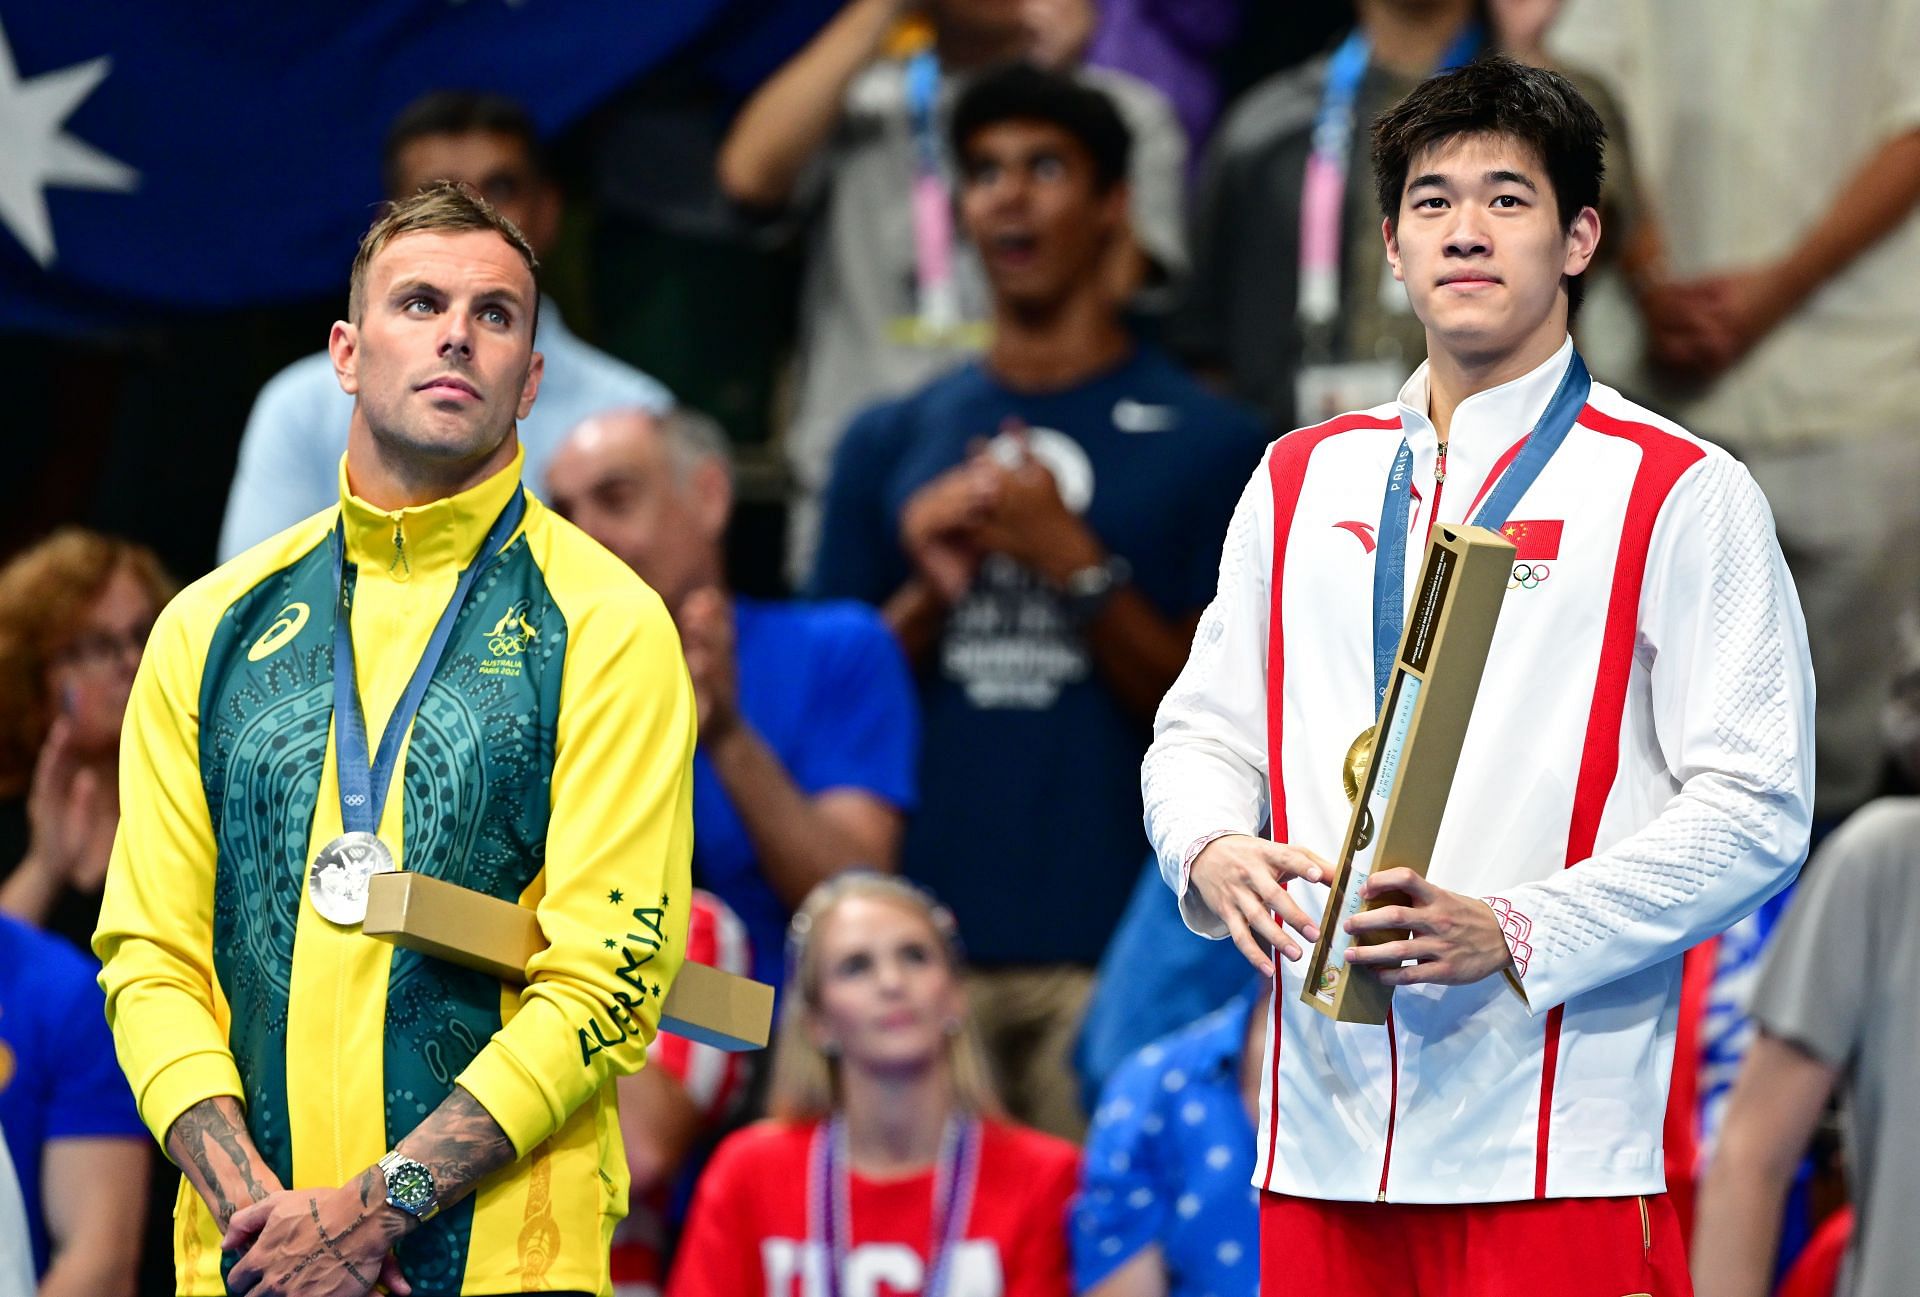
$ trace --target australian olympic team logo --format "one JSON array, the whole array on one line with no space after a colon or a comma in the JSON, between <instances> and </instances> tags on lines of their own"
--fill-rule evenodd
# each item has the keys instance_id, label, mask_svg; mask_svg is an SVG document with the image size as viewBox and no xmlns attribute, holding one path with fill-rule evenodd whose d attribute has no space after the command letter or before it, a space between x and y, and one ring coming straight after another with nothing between
<instances>
[{"instance_id":1,"label":"australian olympic team logo","mask_svg":"<svg viewBox=\"0 0 1920 1297\"><path fill-rule=\"evenodd\" d=\"M489 631L487 641L489 652L495 657L514 657L524 653L530 644L538 639L538 632L529 619L530 601L523 599L512 604Z\"/></svg>"},{"instance_id":2,"label":"australian olympic team logo","mask_svg":"<svg viewBox=\"0 0 1920 1297\"><path fill-rule=\"evenodd\" d=\"M1521 562L1514 565L1507 589L1519 588L1530 590L1536 588L1551 575L1549 564L1542 562Z\"/></svg>"},{"instance_id":3,"label":"australian olympic team logo","mask_svg":"<svg viewBox=\"0 0 1920 1297\"><path fill-rule=\"evenodd\" d=\"M247 658L249 662L259 662L295 638L308 622L310 615L309 605L303 602L291 602L281 609L273 622L248 649Z\"/></svg>"}]
</instances>

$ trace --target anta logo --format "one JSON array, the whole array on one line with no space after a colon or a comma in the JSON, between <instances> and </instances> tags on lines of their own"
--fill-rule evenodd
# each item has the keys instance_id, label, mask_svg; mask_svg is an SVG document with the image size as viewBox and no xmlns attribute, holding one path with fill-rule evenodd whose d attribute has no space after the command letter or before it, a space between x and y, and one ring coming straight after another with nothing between
<instances>
[{"instance_id":1,"label":"anta logo","mask_svg":"<svg viewBox=\"0 0 1920 1297\"><path fill-rule=\"evenodd\" d=\"M258 662L275 652L297 636L307 623L310 615L309 606L303 602L291 602L277 614L276 619L249 649L247 657L250 662Z\"/></svg>"},{"instance_id":2,"label":"anta logo","mask_svg":"<svg viewBox=\"0 0 1920 1297\"><path fill-rule=\"evenodd\" d=\"M528 619L530 601L523 600L513 603L488 632L488 649L496 657L512 657L523 653L532 642L538 639L538 632Z\"/></svg>"},{"instance_id":3,"label":"anta logo","mask_svg":"<svg viewBox=\"0 0 1920 1297\"><path fill-rule=\"evenodd\" d=\"M1371 554L1376 549L1375 529L1373 524L1356 521L1342 521L1333 524L1333 528L1350 532L1361 544L1365 553Z\"/></svg>"}]
</instances>

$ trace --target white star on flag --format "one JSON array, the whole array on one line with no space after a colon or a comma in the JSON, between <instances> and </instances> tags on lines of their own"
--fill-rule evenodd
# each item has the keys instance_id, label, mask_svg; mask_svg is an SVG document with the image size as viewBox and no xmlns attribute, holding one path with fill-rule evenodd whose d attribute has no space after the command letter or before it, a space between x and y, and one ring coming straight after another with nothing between
<instances>
[{"instance_id":1,"label":"white star on flag","mask_svg":"<svg viewBox=\"0 0 1920 1297\"><path fill-rule=\"evenodd\" d=\"M139 172L63 131L66 120L110 72L110 58L104 55L63 69L46 72L24 82L19 76L4 31L0 28L0 142L0 222L44 269L55 260L56 246L44 189L53 186L123 193L135 189Z\"/></svg>"}]
</instances>

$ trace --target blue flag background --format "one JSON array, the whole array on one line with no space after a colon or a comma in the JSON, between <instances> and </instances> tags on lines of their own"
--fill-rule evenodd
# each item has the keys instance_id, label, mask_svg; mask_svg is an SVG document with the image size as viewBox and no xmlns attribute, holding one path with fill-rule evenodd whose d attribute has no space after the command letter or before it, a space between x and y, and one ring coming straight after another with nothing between
<instances>
[{"instance_id":1,"label":"blue flag background","mask_svg":"<svg viewBox=\"0 0 1920 1297\"><path fill-rule=\"evenodd\" d=\"M111 325L150 311L222 309L312 297L335 291L380 195L379 159L385 127L397 111L428 89L471 88L510 94L526 103L544 135L559 131L633 79L680 55L727 17L702 62L747 87L808 34L834 5L812 0L365 0L340 6L219 0L0 0L0 329L59 334Z\"/></svg>"}]
</instances>

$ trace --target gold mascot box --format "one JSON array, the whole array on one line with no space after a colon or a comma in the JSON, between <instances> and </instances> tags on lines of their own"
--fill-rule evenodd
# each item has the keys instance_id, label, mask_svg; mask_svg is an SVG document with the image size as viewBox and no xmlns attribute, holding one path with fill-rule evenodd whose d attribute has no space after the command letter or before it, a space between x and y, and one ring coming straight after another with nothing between
<instances>
[{"instance_id":1,"label":"gold mascot box","mask_svg":"<svg viewBox=\"0 0 1920 1297\"><path fill-rule=\"evenodd\" d=\"M402 947L480 971L510 983L525 983L527 962L547 946L533 910L418 873L394 872L373 875L363 932ZM764 1048L770 1039L773 987L688 960L670 985L661 1009L660 1028L696 1041L734 1052Z\"/></svg>"},{"instance_id":2,"label":"gold mascot box","mask_svg":"<svg viewBox=\"0 0 1920 1297\"><path fill-rule=\"evenodd\" d=\"M1371 972L1345 964L1344 951L1357 940L1373 945L1406 938L1406 932L1383 932L1356 939L1342 930L1343 921L1360 911L1407 900L1396 892L1364 903L1360 887L1373 872L1402 866L1426 875L1514 559L1515 546L1495 531L1473 526L1441 524L1433 530L1352 813L1316 944L1307 964L1302 1000L1338 1022L1384 1024L1393 992Z\"/></svg>"}]
</instances>

